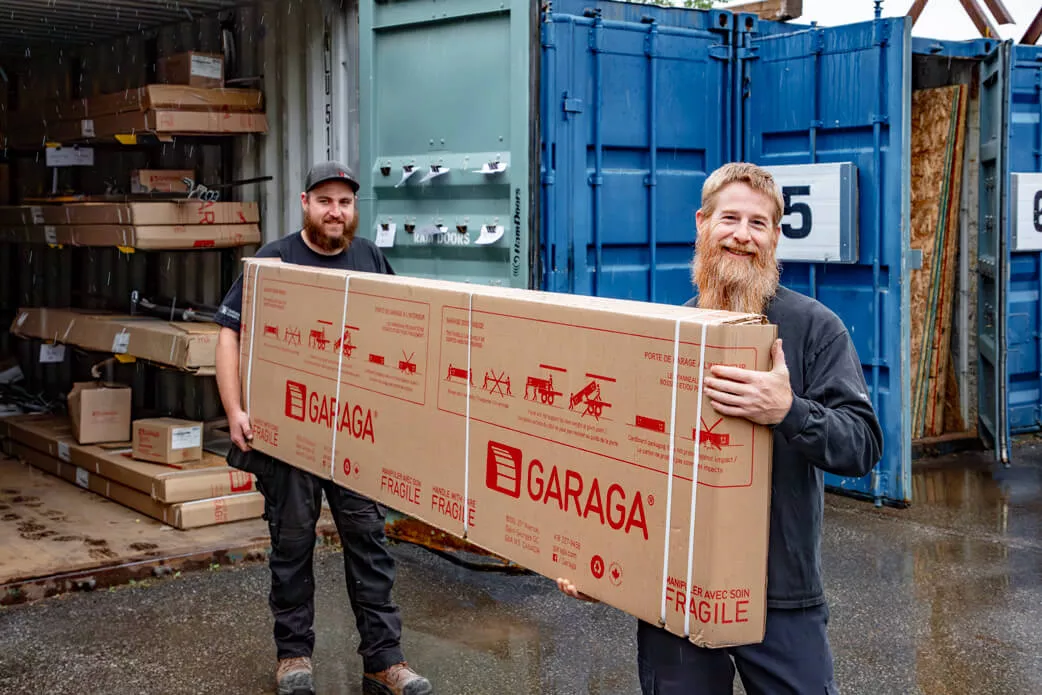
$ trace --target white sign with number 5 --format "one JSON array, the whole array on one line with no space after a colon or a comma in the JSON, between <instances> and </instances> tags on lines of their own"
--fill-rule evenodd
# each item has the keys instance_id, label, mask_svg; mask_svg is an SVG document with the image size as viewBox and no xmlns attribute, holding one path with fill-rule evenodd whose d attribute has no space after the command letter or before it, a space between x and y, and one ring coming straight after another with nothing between
<instances>
[{"instance_id":1,"label":"white sign with number 5","mask_svg":"<svg viewBox=\"0 0 1042 695\"><path fill-rule=\"evenodd\" d=\"M764 167L771 173L782 190L784 205L782 232L777 251L777 258L782 261L853 263L857 261L858 249L858 212L857 171L852 163L824 163Z\"/></svg>"},{"instance_id":2,"label":"white sign with number 5","mask_svg":"<svg viewBox=\"0 0 1042 695\"><path fill-rule=\"evenodd\" d=\"M1042 173L1012 173L1014 235L1013 251L1042 251Z\"/></svg>"}]
</instances>

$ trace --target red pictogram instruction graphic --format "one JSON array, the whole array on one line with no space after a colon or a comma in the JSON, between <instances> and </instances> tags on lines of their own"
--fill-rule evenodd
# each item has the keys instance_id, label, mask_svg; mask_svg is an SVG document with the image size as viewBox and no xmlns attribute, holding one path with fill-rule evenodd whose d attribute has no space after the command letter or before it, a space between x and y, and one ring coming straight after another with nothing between
<instances>
[{"instance_id":1,"label":"red pictogram instruction graphic","mask_svg":"<svg viewBox=\"0 0 1042 695\"><path fill-rule=\"evenodd\" d=\"M536 400L537 397L542 403L549 405L553 405L555 398L564 394L556 390L553 381L553 372L566 373L567 369L544 364L539 364L540 370L546 370L547 374L545 378L541 376L529 376L526 383L524 400Z\"/></svg>"},{"instance_id":2,"label":"red pictogram instruction graphic","mask_svg":"<svg viewBox=\"0 0 1042 695\"><path fill-rule=\"evenodd\" d=\"M290 345L296 345L298 346L302 344L302 338L300 328L295 327L285 329L284 341Z\"/></svg>"},{"instance_id":3,"label":"red pictogram instruction graphic","mask_svg":"<svg viewBox=\"0 0 1042 695\"><path fill-rule=\"evenodd\" d=\"M569 410L575 410L581 403L586 405L581 415L584 416L588 414L599 420L604 408L611 407L611 404L603 400L601 392L601 383L615 383L616 379L595 374L587 373L586 377L591 379L581 390L571 395L569 402Z\"/></svg>"},{"instance_id":4,"label":"red pictogram instruction graphic","mask_svg":"<svg viewBox=\"0 0 1042 695\"><path fill-rule=\"evenodd\" d=\"M455 367L450 363L448 367L448 372L445 380L450 381L454 379L458 379L466 382L469 380L470 385L474 386L473 377L473 371L468 369Z\"/></svg>"},{"instance_id":5,"label":"red pictogram instruction graphic","mask_svg":"<svg viewBox=\"0 0 1042 695\"><path fill-rule=\"evenodd\" d=\"M486 485L488 489L499 492L516 499L521 497L521 490L523 455L521 449L489 440L487 447L486 474Z\"/></svg>"},{"instance_id":6,"label":"red pictogram instruction graphic","mask_svg":"<svg viewBox=\"0 0 1042 695\"><path fill-rule=\"evenodd\" d=\"M649 417L640 415L636 415L635 422L635 427L658 433L665 433L666 429L666 424L664 420Z\"/></svg>"},{"instance_id":7,"label":"red pictogram instruction graphic","mask_svg":"<svg viewBox=\"0 0 1042 695\"><path fill-rule=\"evenodd\" d=\"M510 378L505 371L501 371L497 374L495 370L485 371L485 374L482 389L491 394L497 394L504 398L512 395Z\"/></svg>"},{"instance_id":8,"label":"red pictogram instruction graphic","mask_svg":"<svg viewBox=\"0 0 1042 695\"><path fill-rule=\"evenodd\" d=\"M352 343L351 336L351 331L358 331L358 327L349 326L345 325L341 336L334 344L334 351L342 351L343 356L349 359L356 346Z\"/></svg>"},{"instance_id":9,"label":"red pictogram instruction graphic","mask_svg":"<svg viewBox=\"0 0 1042 695\"><path fill-rule=\"evenodd\" d=\"M306 415L305 409L306 407L307 389L305 385L301 383L292 381L286 381L285 404L285 413L286 417L302 422L305 421Z\"/></svg>"},{"instance_id":10,"label":"red pictogram instruction graphic","mask_svg":"<svg viewBox=\"0 0 1042 695\"><path fill-rule=\"evenodd\" d=\"M381 365L385 365L385 358L383 355L379 355L371 353L369 356L368 361L373 364Z\"/></svg>"},{"instance_id":11,"label":"red pictogram instruction graphic","mask_svg":"<svg viewBox=\"0 0 1042 695\"><path fill-rule=\"evenodd\" d=\"M325 327L332 324L326 321L319 321L319 323L323 325L321 329L311 329L309 336L309 347L322 351L325 351L331 340L326 336Z\"/></svg>"},{"instance_id":12,"label":"red pictogram instruction graphic","mask_svg":"<svg viewBox=\"0 0 1042 695\"><path fill-rule=\"evenodd\" d=\"M726 447L735 446L739 445L732 445L730 441L730 435L727 433L714 431L717 426L724 420L720 418L711 426L707 426L705 420L701 420L701 426L699 431L692 430L692 437L700 436L700 442L708 448L712 449L721 450Z\"/></svg>"},{"instance_id":13,"label":"red pictogram instruction graphic","mask_svg":"<svg viewBox=\"0 0 1042 695\"><path fill-rule=\"evenodd\" d=\"M591 558L591 562L590 566L591 572L595 578L600 579L604 576L605 570L605 563L603 559L600 555L595 555Z\"/></svg>"},{"instance_id":14,"label":"red pictogram instruction graphic","mask_svg":"<svg viewBox=\"0 0 1042 695\"><path fill-rule=\"evenodd\" d=\"M264 336L272 336L277 339L279 335L279 329L277 325L265 324L264 329Z\"/></svg>"},{"instance_id":15,"label":"red pictogram instruction graphic","mask_svg":"<svg viewBox=\"0 0 1042 695\"><path fill-rule=\"evenodd\" d=\"M404 359L400 360L399 361L398 367L400 371L411 374L416 374L417 366L413 360L416 352L414 352L406 356L404 350L402 352Z\"/></svg>"}]
</instances>

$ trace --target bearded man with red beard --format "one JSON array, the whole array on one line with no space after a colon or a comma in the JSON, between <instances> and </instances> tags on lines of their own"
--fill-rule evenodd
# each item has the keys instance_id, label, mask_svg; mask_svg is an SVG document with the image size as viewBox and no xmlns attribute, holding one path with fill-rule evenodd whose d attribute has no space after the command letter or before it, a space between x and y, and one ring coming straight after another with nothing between
<instances>
[{"instance_id":1,"label":"bearded man with red beard","mask_svg":"<svg viewBox=\"0 0 1042 695\"><path fill-rule=\"evenodd\" d=\"M748 695L837 693L827 632L828 610L819 569L825 472L852 477L865 476L882 456L882 432L872 406L859 357L844 323L822 303L779 285L780 271L776 256L784 207L780 190L769 172L750 163L729 163L711 174L703 185L701 209L696 213L697 239L691 274L697 295L685 305L712 309L765 314L780 334L772 349L772 370L764 372L714 365L704 379L704 393L718 414L745 419L773 430L773 460L765 635L763 643L707 650L644 621L638 621L638 670L643 695L730 695L737 670ZM568 579L560 578L557 586L571 596L585 598Z\"/></svg>"},{"instance_id":2,"label":"bearded man with red beard","mask_svg":"<svg viewBox=\"0 0 1042 695\"><path fill-rule=\"evenodd\" d=\"M391 594L395 576L395 563L386 546L384 533L385 509L373 501L251 448L252 431L249 414L242 408L239 370L242 297L241 274L220 305L216 320L220 326L216 364L218 388L227 416L233 446L227 458L230 465L254 474L257 487L265 499L265 514L271 535L269 604L274 618L274 637L278 661L275 675L277 695L311 695L315 692L311 660L315 641L313 552L323 492L329 503L342 544L348 596L360 635L358 651L363 661L362 692L366 695L428 695L433 692L430 682L407 666L400 645L402 626L398 607L392 601ZM358 224L356 195L360 185L349 168L336 162L322 162L308 172L301 197L303 229L261 247L257 257L277 257L287 263L347 270L394 274L387 260L373 242L355 235Z\"/></svg>"}]
</instances>

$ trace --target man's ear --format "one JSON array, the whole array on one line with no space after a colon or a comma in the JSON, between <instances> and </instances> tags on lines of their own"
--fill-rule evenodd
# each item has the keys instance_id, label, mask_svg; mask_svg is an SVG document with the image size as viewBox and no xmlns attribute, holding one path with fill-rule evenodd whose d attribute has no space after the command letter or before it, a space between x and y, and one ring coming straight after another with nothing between
<instances>
[{"instance_id":1,"label":"man's ear","mask_svg":"<svg viewBox=\"0 0 1042 695\"><path fill-rule=\"evenodd\" d=\"M302 209L306 209L307 203L307 193L302 191L301 196L301 201Z\"/></svg>"},{"instance_id":2,"label":"man's ear","mask_svg":"<svg viewBox=\"0 0 1042 695\"><path fill-rule=\"evenodd\" d=\"M701 208L696 211L696 233L700 231L706 219L705 215Z\"/></svg>"}]
</instances>

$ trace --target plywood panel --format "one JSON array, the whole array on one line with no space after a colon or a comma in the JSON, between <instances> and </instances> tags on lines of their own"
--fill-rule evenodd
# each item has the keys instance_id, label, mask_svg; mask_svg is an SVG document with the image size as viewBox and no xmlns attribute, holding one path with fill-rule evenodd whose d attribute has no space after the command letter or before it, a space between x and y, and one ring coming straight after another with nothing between
<instances>
[{"instance_id":1,"label":"plywood panel","mask_svg":"<svg viewBox=\"0 0 1042 695\"><path fill-rule=\"evenodd\" d=\"M911 247L922 251L922 269L911 272L911 353L913 361L912 408L913 439L944 434L944 404L949 371L952 313L958 242L958 225L967 106L966 89L963 85L917 91L913 93L912 129L912 232Z\"/></svg>"}]
</instances>

